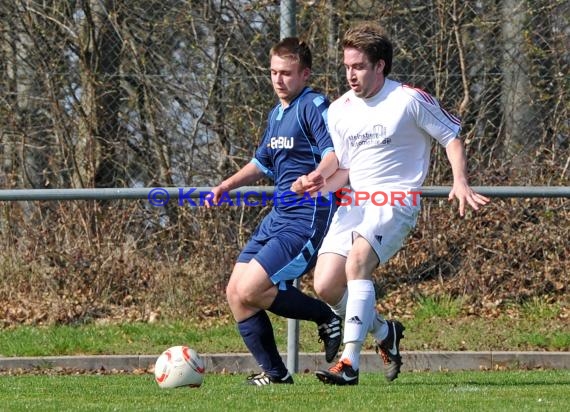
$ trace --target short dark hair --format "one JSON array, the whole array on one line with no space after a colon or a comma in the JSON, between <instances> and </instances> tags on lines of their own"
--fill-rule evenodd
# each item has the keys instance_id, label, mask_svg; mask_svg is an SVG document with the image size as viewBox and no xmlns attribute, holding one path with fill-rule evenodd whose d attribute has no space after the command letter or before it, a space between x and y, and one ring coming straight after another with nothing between
<instances>
[{"instance_id":1,"label":"short dark hair","mask_svg":"<svg viewBox=\"0 0 570 412\"><path fill-rule=\"evenodd\" d=\"M287 37L282 40L271 48L270 53L270 57L275 55L281 57L288 57L299 62L301 68L312 68L312 55L309 46L303 41L296 37Z\"/></svg>"},{"instance_id":2,"label":"short dark hair","mask_svg":"<svg viewBox=\"0 0 570 412\"><path fill-rule=\"evenodd\" d=\"M383 29L378 25L374 23L366 22L347 30L344 36L342 43L343 48L354 48L360 50L366 54L371 63L376 64L379 60L383 60L385 64L383 71L385 77L391 72L393 56L393 47L392 43Z\"/></svg>"}]
</instances>

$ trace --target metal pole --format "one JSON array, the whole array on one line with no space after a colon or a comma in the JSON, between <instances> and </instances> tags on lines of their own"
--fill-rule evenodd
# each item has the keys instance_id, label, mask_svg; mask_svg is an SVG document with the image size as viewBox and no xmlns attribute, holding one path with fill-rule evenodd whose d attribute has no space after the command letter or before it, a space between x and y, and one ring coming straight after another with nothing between
<instances>
[{"instance_id":1,"label":"metal pole","mask_svg":"<svg viewBox=\"0 0 570 412\"><path fill-rule=\"evenodd\" d=\"M287 368L292 373L298 373L299 358L299 321L295 319L288 319L287 350ZM280 39L296 36L296 0L282 0L280 7ZM293 287L299 287L299 279L295 279L293 283Z\"/></svg>"},{"instance_id":2,"label":"metal pole","mask_svg":"<svg viewBox=\"0 0 570 412\"><path fill-rule=\"evenodd\" d=\"M280 6L280 39L288 37L296 36L296 0L282 0Z\"/></svg>"},{"instance_id":3,"label":"metal pole","mask_svg":"<svg viewBox=\"0 0 570 412\"><path fill-rule=\"evenodd\" d=\"M154 197L158 198L165 197L171 202L181 200L180 206L194 206L186 199L196 199L195 205L200 206L199 200L212 191L210 187L143 187L139 188L98 188L64 189L0 189L0 201L55 201L141 199L149 200ZM495 198L570 198L570 186L472 186L473 190L480 194ZM235 199L238 193L242 195L247 194L252 196L262 204L263 199L271 199L274 194L274 186L244 186L237 190L233 190L229 192L230 197ZM447 198L451 189L451 186L425 186L417 190L423 198Z\"/></svg>"}]
</instances>

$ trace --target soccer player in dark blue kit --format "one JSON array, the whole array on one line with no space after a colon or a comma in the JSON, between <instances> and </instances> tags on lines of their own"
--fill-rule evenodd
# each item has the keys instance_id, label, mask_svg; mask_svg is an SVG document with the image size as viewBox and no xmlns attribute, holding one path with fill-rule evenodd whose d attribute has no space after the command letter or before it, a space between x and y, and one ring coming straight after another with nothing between
<instances>
[{"instance_id":1,"label":"soccer player in dark blue kit","mask_svg":"<svg viewBox=\"0 0 570 412\"><path fill-rule=\"evenodd\" d=\"M282 40L270 50L271 81L279 102L269 113L267 128L251 162L212 189L211 205L217 204L222 196L231 190L254 183L263 177L270 177L275 183L274 203L271 211L262 221L240 254L234 267L226 291L229 305L245 344L263 371L248 377L247 383L258 386L281 383L293 383L292 377L283 362L276 345L272 325L266 311L288 318L314 321L318 326L319 337L324 343L327 363L333 361L341 343L341 319L323 302L305 294L292 285L293 280L305 274L314 266L318 251L336 208L334 199L317 199L307 202L289 190L299 176L311 173L312 179L324 181L336 171L338 164L326 123L326 116L329 103L325 96L306 86L311 73L312 56L309 47L297 38L291 37Z\"/></svg>"}]
</instances>

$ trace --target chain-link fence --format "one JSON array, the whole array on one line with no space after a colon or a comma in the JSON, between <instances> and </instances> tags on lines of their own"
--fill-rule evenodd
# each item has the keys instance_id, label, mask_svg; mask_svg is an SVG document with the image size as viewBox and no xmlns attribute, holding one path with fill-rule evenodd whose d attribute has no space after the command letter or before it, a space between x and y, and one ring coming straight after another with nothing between
<instances>
[{"instance_id":1,"label":"chain-link fence","mask_svg":"<svg viewBox=\"0 0 570 412\"><path fill-rule=\"evenodd\" d=\"M263 130L268 109L276 102L270 83L268 51L280 36L279 2L267 0L0 0L0 188L57 188L168 186L210 186L249 161ZM568 185L570 154L570 2L562 0L500 0L496 1L420 0L368 1L360 0L297 1L297 34L311 43L314 63L312 85L326 92L333 99L347 89L339 40L350 25L363 20L376 20L386 27L396 47L392 77L430 92L442 101L443 106L462 118L472 185ZM68 285L69 296L91 288L88 296L99 297L115 282L114 302L132 295L133 289L177 284L190 273L217 274L207 279L192 278L204 290L223 292L223 285L236 252L263 212L258 209L221 211L153 210L148 205L91 203L51 204L2 205L2 278L25 270L54 290ZM461 272L468 276L454 282L452 293L509 291L520 284L534 293L563 293L568 280L568 202L514 205L489 206L489 220L464 222L464 229L449 226L455 214L426 203L419 228L404 251L386 270L407 275L397 281L413 288L416 282ZM448 185L452 181L444 151L434 145L428 185ZM173 268L167 281L156 278L163 257ZM14 290L0 286L0 301ZM484 237L486 245L464 249ZM541 275L529 280L516 276L520 273ZM24 297L35 288L22 287ZM515 257L503 254L508 245Z\"/></svg>"},{"instance_id":2,"label":"chain-link fence","mask_svg":"<svg viewBox=\"0 0 570 412\"><path fill-rule=\"evenodd\" d=\"M268 75L268 49L279 37L279 3L274 1L108 0L46 1L20 0L2 2L0 9L0 109L2 187L72 187L154 185L208 185L249 158L264 126L265 113L274 101ZM333 98L346 88L338 39L349 25L361 20L378 20L389 30L396 47L393 77L429 91L443 101L444 106L462 117L468 149L477 166L529 165L527 155L540 170L546 161L553 178L563 178L568 168L569 129L570 5L564 1L539 1L504 0L495 2L445 0L441 1L298 1L297 6L297 33L312 45L315 63L313 85L326 91Z\"/></svg>"}]
</instances>

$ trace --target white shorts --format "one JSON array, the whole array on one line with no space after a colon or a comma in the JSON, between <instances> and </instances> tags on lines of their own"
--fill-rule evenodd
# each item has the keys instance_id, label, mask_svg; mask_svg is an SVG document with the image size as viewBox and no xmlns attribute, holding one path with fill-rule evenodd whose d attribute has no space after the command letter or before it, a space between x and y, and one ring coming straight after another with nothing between
<instances>
[{"instance_id":1,"label":"white shorts","mask_svg":"<svg viewBox=\"0 0 570 412\"><path fill-rule=\"evenodd\" d=\"M318 253L333 253L347 257L352 246L354 239L359 235L366 239L370 244L379 258L380 263L386 263L402 246L409 232L415 227L420 209L419 204L414 206L392 205L377 206L368 201L358 206L354 205L340 206L334 216L327 234Z\"/></svg>"}]
</instances>

